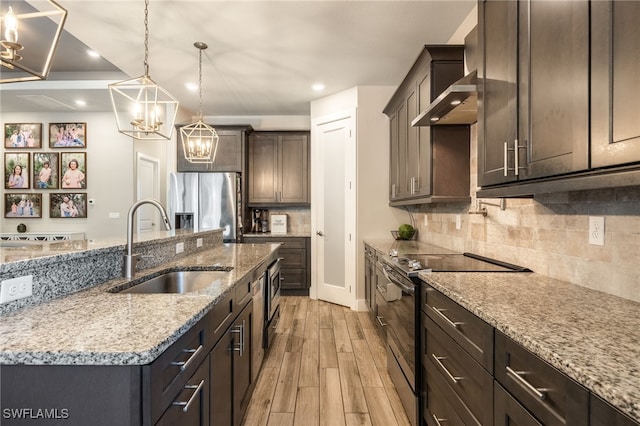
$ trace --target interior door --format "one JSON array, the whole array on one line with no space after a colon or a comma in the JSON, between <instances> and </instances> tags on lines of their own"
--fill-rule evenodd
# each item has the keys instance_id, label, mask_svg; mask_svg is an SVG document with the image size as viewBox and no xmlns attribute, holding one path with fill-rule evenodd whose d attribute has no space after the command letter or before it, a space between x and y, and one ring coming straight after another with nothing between
<instances>
[{"instance_id":1,"label":"interior door","mask_svg":"<svg viewBox=\"0 0 640 426\"><path fill-rule=\"evenodd\" d=\"M137 154L136 171L137 188L136 195L136 200L151 199L159 200L159 170L160 164L158 159L139 153ZM160 219L156 208L150 205L143 205L136 211L136 225L137 233L149 232L160 229L158 227Z\"/></svg>"},{"instance_id":2,"label":"interior door","mask_svg":"<svg viewBox=\"0 0 640 426\"><path fill-rule=\"evenodd\" d=\"M355 109L345 112L312 120L312 171L313 175L312 206L312 283L310 291L311 297L350 307L354 307L356 290L355 285L356 246L355 241L355 176L356 172L355 139Z\"/></svg>"}]
</instances>

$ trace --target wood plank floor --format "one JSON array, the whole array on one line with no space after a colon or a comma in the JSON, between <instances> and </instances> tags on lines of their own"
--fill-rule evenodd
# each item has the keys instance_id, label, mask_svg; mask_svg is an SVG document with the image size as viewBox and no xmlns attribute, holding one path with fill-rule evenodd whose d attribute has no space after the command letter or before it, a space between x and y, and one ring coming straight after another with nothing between
<instances>
[{"instance_id":1,"label":"wood plank floor","mask_svg":"<svg viewBox=\"0 0 640 426\"><path fill-rule=\"evenodd\" d=\"M325 426L378 425L383 426L410 425L397 393L386 370L386 353L385 348L366 312L356 312L344 307L306 297L287 296L281 299L281 316L274 340L266 356L249 406L243 422L244 426L269 426L308 425Z\"/></svg>"}]
</instances>

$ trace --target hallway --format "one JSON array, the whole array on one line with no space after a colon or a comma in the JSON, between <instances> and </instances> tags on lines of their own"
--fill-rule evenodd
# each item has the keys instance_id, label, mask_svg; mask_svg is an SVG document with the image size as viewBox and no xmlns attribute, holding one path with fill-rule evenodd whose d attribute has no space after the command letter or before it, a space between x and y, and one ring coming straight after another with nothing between
<instances>
[{"instance_id":1,"label":"hallway","mask_svg":"<svg viewBox=\"0 0 640 426\"><path fill-rule=\"evenodd\" d=\"M386 369L386 351L367 312L356 312L344 307L306 297L289 296L281 299L281 316L274 341L265 358L243 425L248 426L265 426L309 425L326 426L353 425L405 426L410 424Z\"/></svg>"}]
</instances>

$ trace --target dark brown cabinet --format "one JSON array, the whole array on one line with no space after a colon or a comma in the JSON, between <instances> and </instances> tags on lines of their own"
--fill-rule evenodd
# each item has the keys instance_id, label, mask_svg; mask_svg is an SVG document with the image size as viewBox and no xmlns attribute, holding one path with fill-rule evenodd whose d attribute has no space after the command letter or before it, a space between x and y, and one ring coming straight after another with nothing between
<instances>
[{"instance_id":1,"label":"dark brown cabinet","mask_svg":"<svg viewBox=\"0 0 640 426\"><path fill-rule=\"evenodd\" d=\"M310 144L308 132L254 132L249 139L248 180L248 204L253 206L286 204L301 205L309 204L310 200L309 156Z\"/></svg>"},{"instance_id":2,"label":"dark brown cabinet","mask_svg":"<svg viewBox=\"0 0 640 426\"><path fill-rule=\"evenodd\" d=\"M640 1L592 1L591 6L591 149L592 168L621 165L640 161L640 120L638 120L637 101L640 95L640 28L637 24L637 18L640 14Z\"/></svg>"},{"instance_id":3,"label":"dark brown cabinet","mask_svg":"<svg viewBox=\"0 0 640 426\"><path fill-rule=\"evenodd\" d=\"M155 426L173 426L177 425L186 426L208 426L210 413L209 408L209 363L205 361L185 384L182 390L174 400Z\"/></svg>"},{"instance_id":4,"label":"dark brown cabinet","mask_svg":"<svg viewBox=\"0 0 640 426\"><path fill-rule=\"evenodd\" d=\"M401 205L418 204L441 201L469 201L469 125L430 127L412 127L412 121L445 89L463 75L463 46L424 46L418 58L383 111L390 119L390 175L389 200L391 205Z\"/></svg>"},{"instance_id":5,"label":"dark brown cabinet","mask_svg":"<svg viewBox=\"0 0 640 426\"><path fill-rule=\"evenodd\" d=\"M613 407L609 404L593 394L591 394L590 403L590 426L638 426L640 423L633 420Z\"/></svg>"},{"instance_id":6,"label":"dark brown cabinet","mask_svg":"<svg viewBox=\"0 0 640 426\"><path fill-rule=\"evenodd\" d=\"M481 57L479 75L478 181L481 186L561 175L588 169L589 113L589 2L572 2L502 1L484 0L479 3L479 37Z\"/></svg>"},{"instance_id":7,"label":"dark brown cabinet","mask_svg":"<svg viewBox=\"0 0 640 426\"><path fill-rule=\"evenodd\" d=\"M178 134L177 147L177 172L245 172L246 148L248 137L252 130L251 126L214 126L219 137L218 146L214 162L210 164L204 163L191 163L185 159L184 153L179 133L179 125L176 129Z\"/></svg>"},{"instance_id":8,"label":"dark brown cabinet","mask_svg":"<svg viewBox=\"0 0 640 426\"><path fill-rule=\"evenodd\" d=\"M281 243L278 253L281 259L281 278L280 287L282 295L308 295L311 282L311 258L310 237L279 237L275 236L263 237L255 237L245 236L242 242L249 243Z\"/></svg>"}]
</instances>

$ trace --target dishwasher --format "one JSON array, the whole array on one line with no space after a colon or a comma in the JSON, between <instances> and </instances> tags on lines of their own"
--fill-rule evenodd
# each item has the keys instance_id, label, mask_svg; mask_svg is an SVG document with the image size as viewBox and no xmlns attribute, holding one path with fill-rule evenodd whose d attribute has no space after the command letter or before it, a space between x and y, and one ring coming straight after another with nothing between
<instances>
[{"instance_id":1,"label":"dishwasher","mask_svg":"<svg viewBox=\"0 0 640 426\"><path fill-rule=\"evenodd\" d=\"M263 341L263 335L265 320L265 308L264 289L266 273L262 273L252 284L253 306L252 333L253 331L252 344L253 354L251 374L252 374L252 381L256 381L263 360L265 351Z\"/></svg>"}]
</instances>

